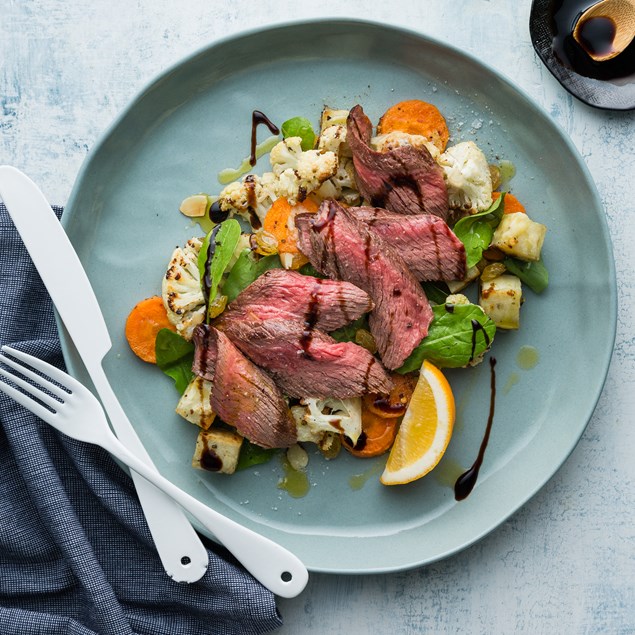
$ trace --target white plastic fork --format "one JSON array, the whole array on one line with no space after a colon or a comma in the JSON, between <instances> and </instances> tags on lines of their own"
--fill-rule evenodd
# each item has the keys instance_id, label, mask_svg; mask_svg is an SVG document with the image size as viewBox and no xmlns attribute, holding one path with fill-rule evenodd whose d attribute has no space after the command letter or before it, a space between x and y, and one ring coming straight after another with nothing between
<instances>
[{"instance_id":1,"label":"white plastic fork","mask_svg":"<svg viewBox=\"0 0 635 635\"><path fill-rule=\"evenodd\" d=\"M0 380L0 390L40 418L67 436L102 447L126 465L166 493L208 529L243 565L262 584L277 595L288 598L297 596L305 587L308 580L308 571L299 559L285 548L226 517L205 505L176 486L140 460L119 441L110 428L101 405L97 399L86 387L66 373L42 360L8 346L2 346L1 362L47 390L43 392L31 383L0 367L0 374L27 393L22 392L5 381ZM48 377L43 377L24 366L29 366Z\"/></svg>"}]
</instances>

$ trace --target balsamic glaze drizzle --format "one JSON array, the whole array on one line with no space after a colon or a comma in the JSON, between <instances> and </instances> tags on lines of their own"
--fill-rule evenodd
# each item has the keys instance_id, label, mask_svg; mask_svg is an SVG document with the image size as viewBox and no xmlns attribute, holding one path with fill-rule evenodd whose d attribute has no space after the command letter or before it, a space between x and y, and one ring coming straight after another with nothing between
<instances>
[{"instance_id":1,"label":"balsamic glaze drizzle","mask_svg":"<svg viewBox=\"0 0 635 635\"><path fill-rule=\"evenodd\" d=\"M266 125L272 134L279 134L280 130L265 114L255 109L252 113L251 141L250 154L250 160L249 158L250 165L254 166L257 160L256 156L257 134L257 127L260 125Z\"/></svg>"},{"instance_id":2,"label":"balsamic glaze drizzle","mask_svg":"<svg viewBox=\"0 0 635 635\"><path fill-rule=\"evenodd\" d=\"M374 400L373 404L375 408L381 410L386 413L393 416L404 413L406 409L406 405L400 402L396 403L391 402L390 397L379 396Z\"/></svg>"},{"instance_id":3,"label":"balsamic glaze drizzle","mask_svg":"<svg viewBox=\"0 0 635 635\"><path fill-rule=\"evenodd\" d=\"M551 26L553 34L552 50L559 63L583 76L622 85L635 81L635 38L624 51L610 60L594 61L588 53L607 51L612 48L615 32L614 25L609 24L606 18L593 18L581 25L582 44L578 43L573 36L573 31L580 16L586 9L596 4L597 0L553 0L550 9Z\"/></svg>"},{"instance_id":4,"label":"balsamic glaze drizzle","mask_svg":"<svg viewBox=\"0 0 635 635\"><path fill-rule=\"evenodd\" d=\"M313 222L311 226L313 231L320 232L326 227L331 225L336 215L338 210L337 206L331 202L327 215L322 219Z\"/></svg>"},{"instance_id":5,"label":"balsamic glaze drizzle","mask_svg":"<svg viewBox=\"0 0 635 635\"><path fill-rule=\"evenodd\" d=\"M323 242L320 261L319 271L324 273L327 268L327 264L332 255L332 265L336 279L343 279L340 268L340 264L335 247L335 225L334 221L338 211L339 205L331 201L329 205L328 213L325 218L312 222L312 230L316 232L320 232L327 227L327 233L326 238Z\"/></svg>"},{"instance_id":6,"label":"balsamic glaze drizzle","mask_svg":"<svg viewBox=\"0 0 635 635\"><path fill-rule=\"evenodd\" d=\"M205 448L200 458L200 463L202 468L209 471L216 472L222 469L223 463L219 456L212 450L208 448Z\"/></svg>"},{"instance_id":7,"label":"balsamic glaze drizzle","mask_svg":"<svg viewBox=\"0 0 635 635\"><path fill-rule=\"evenodd\" d=\"M222 210L218 201L215 201L211 206L209 212L209 217L212 222L218 224L219 224L228 218L229 213Z\"/></svg>"},{"instance_id":8,"label":"balsamic glaze drizzle","mask_svg":"<svg viewBox=\"0 0 635 635\"><path fill-rule=\"evenodd\" d=\"M495 412L496 384L496 378L495 371L496 359L492 357L489 358L491 375L490 386L490 404L488 420L484 436L476 460L470 468L458 477L454 485L455 499L458 501L464 500L471 492L475 486L489 440Z\"/></svg>"},{"instance_id":9,"label":"balsamic glaze drizzle","mask_svg":"<svg viewBox=\"0 0 635 635\"><path fill-rule=\"evenodd\" d=\"M310 295L308 308L304 318L304 329L300 339L300 344L304 358L312 359L309 349L313 338L313 333L319 317L320 287L322 283L322 279L316 277L315 282L315 286Z\"/></svg>"},{"instance_id":10,"label":"balsamic glaze drizzle","mask_svg":"<svg viewBox=\"0 0 635 635\"><path fill-rule=\"evenodd\" d=\"M472 333L471 352L469 362L473 361L475 357L476 343L476 336L478 331L482 331L485 341L486 348L488 348L491 341L483 325L479 323L475 318L471 320L472 329Z\"/></svg>"},{"instance_id":11,"label":"balsamic glaze drizzle","mask_svg":"<svg viewBox=\"0 0 635 635\"><path fill-rule=\"evenodd\" d=\"M589 53L597 55L606 55L614 51L613 45L616 32L616 24L611 18L598 16L586 20L580 26L579 35L582 45Z\"/></svg>"},{"instance_id":12,"label":"balsamic glaze drizzle","mask_svg":"<svg viewBox=\"0 0 635 635\"><path fill-rule=\"evenodd\" d=\"M370 354L368 365L365 372L364 385L364 393L367 393L369 390L369 383L372 369L376 362L375 357Z\"/></svg>"}]
</instances>

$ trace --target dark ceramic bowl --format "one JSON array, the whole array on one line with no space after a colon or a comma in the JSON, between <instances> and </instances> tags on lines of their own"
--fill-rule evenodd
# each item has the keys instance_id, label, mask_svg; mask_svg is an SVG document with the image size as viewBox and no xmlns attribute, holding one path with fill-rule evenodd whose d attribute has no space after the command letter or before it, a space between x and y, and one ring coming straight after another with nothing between
<instances>
[{"instance_id":1,"label":"dark ceramic bowl","mask_svg":"<svg viewBox=\"0 0 635 635\"><path fill-rule=\"evenodd\" d=\"M537 53L547 68L568 92L581 101L593 107L612 110L635 110L635 39L624 52L612 60L604 62L594 62L577 43L572 37L571 32L579 14L598 0L589 0L586 4L578 0L533 0L529 26L532 43Z\"/></svg>"}]
</instances>

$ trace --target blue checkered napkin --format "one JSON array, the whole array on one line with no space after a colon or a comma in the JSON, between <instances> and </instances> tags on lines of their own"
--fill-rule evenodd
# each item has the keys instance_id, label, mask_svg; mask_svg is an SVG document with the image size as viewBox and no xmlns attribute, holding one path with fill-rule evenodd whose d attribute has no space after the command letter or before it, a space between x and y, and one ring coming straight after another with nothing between
<instances>
[{"instance_id":1,"label":"blue checkered napkin","mask_svg":"<svg viewBox=\"0 0 635 635\"><path fill-rule=\"evenodd\" d=\"M154 547L131 481L104 450L62 436L0 392L0 635L118 635L131 634L164 635L266 633L282 625L273 596L232 560L230 555L208 540L210 567L201 581L191 585L175 583L165 574ZM6 211L0 203L0 344L9 344L63 368L63 362L51 302ZM62 208L54 208L59 217Z\"/></svg>"}]
</instances>

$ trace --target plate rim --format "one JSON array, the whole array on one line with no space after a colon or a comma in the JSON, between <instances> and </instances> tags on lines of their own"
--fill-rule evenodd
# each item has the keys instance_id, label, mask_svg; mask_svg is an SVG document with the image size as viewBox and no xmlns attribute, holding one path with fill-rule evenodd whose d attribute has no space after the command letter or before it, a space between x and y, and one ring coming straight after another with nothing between
<instances>
[{"instance_id":1,"label":"plate rim","mask_svg":"<svg viewBox=\"0 0 635 635\"><path fill-rule=\"evenodd\" d=\"M409 563L361 568L357 567L331 567L309 566L311 571L320 573L366 575L404 571L421 567L443 560L470 547L498 528L529 501L552 479L569 457L578 444L594 414L608 376L615 345L617 326L617 286L613 246L605 213L597 188L588 168L572 140L540 105L522 88L516 85L502 73L473 55L439 39L411 29L370 20L354 18L315 18L280 22L244 30L216 39L212 42L202 46L173 63L146 82L119 112L98 138L84 160L76 178L62 217L62 225L66 229L75 212L75 203L86 175L103 147L114 132L151 90L173 73L230 42L272 31L317 25L347 25L353 28L371 28L381 32L401 33L426 44L442 48L491 74L551 124L553 130L573 158L593 196L593 208L597 210L604 243L607 249L610 305L608 309L610 329L602 363L603 372L596 377L597 388L592 400L593 405L585 420L571 437L567 450L556 464L550 466L546 477L537 479L536 484L529 493L487 522L486 528L469 539L431 558L411 558ZM64 358L70 373L76 375L78 370L73 361L72 341L65 332L57 312L56 319ZM200 532L202 527L196 523L192 523Z\"/></svg>"}]
</instances>

